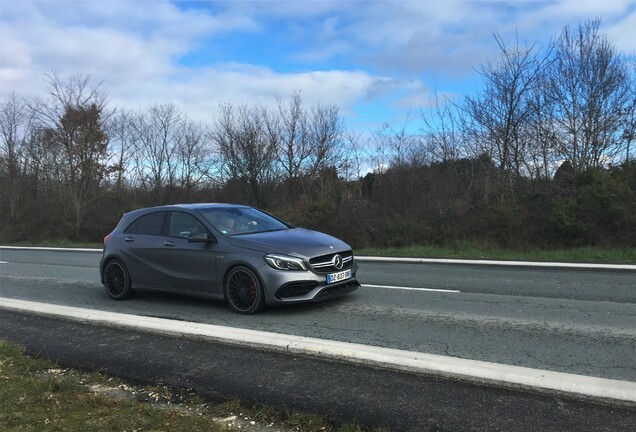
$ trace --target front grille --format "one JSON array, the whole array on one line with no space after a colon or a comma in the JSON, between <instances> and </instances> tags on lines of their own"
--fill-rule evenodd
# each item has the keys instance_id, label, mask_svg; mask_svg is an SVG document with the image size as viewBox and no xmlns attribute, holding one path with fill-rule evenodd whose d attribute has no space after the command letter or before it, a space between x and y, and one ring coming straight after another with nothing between
<instances>
[{"instance_id":1,"label":"front grille","mask_svg":"<svg viewBox=\"0 0 636 432\"><path fill-rule=\"evenodd\" d=\"M350 249L349 251L338 252L313 258L309 260L310 264L314 271L321 273L331 273L340 271L348 269L352 267L354 262L353 253ZM343 263L343 267L339 269L335 267L334 262L334 257L339 254L342 259Z\"/></svg>"}]
</instances>

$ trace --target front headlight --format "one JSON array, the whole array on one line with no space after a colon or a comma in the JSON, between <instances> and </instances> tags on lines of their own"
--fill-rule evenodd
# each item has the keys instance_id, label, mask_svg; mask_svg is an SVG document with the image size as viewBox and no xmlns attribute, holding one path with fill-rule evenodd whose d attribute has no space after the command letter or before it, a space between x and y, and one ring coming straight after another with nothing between
<instances>
[{"instance_id":1,"label":"front headlight","mask_svg":"<svg viewBox=\"0 0 636 432\"><path fill-rule=\"evenodd\" d=\"M305 265L301 259L289 256L283 255L269 254L264 257L265 261L273 268L281 270L294 271L305 271L307 270Z\"/></svg>"}]
</instances>

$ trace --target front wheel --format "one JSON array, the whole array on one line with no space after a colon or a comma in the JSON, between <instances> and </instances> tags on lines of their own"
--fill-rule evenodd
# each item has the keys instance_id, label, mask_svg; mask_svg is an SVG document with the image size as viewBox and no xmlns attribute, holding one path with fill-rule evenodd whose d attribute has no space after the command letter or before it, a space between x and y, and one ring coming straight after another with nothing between
<instances>
[{"instance_id":1,"label":"front wheel","mask_svg":"<svg viewBox=\"0 0 636 432\"><path fill-rule=\"evenodd\" d=\"M242 314L253 314L264 308L265 304L263 289L258 277L253 271L246 267L241 266L232 269L226 278L224 286L224 291L227 302L233 311Z\"/></svg>"},{"instance_id":2,"label":"front wheel","mask_svg":"<svg viewBox=\"0 0 636 432\"><path fill-rule=\"evenodd\" d=\"M109 296L114 299L118 300L122 300L130 297L132 293L131 285L132 286L130 275L123 262L116 259L111 259L106 265L104 269L104 286Z\"/></svg>"}]
</instances>

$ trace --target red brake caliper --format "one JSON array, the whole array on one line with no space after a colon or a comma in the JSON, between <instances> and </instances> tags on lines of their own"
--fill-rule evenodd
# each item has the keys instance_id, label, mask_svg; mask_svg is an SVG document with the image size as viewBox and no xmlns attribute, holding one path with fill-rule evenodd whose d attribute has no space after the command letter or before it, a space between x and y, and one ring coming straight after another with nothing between
<instances>
[{"instance_id":1,"label":"red brake caliper","mask_svg":"<svg viewBox=\"0 0 636 432\"><path fill-rule=\"evenodd\" d=\"M255 282L252 280L250 283L249 287L249 291L251 299L252 300L254 301L256 298L257 291Z\"/></svg>"}]
</instances>

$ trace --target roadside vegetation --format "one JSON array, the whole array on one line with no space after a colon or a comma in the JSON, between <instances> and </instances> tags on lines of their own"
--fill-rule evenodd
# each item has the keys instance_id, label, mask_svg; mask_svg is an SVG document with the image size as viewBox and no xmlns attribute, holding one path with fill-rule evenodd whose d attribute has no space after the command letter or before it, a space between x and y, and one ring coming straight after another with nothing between
<instances>
[{"instance_id":1,"label":"roadside vegetation","mask_svg":"<svg viewBox=\"0 0 636 432\"><path fill-rule=\"evenodd\" d=\"M350 424L337 426L325 419L315 415L280 411L267 407L244 407L237 401L218 403L207 401L188 389L176 389L163 385L136 385L98 373L81 372L71 369L61 369L51 362L26 356L18 346L0 341L0 430L25 432L32 431L118 431L211 431L318 431L363 432L360 427Z\"/></svg>"},{"instance_id":2,"label":"roadside vegetation","mask_svg":"<svg viewBox=\"0 0 636 432\"><path fill-rule=\"evenodd\" d=\"M438 97L398 125L384 125L368 131L348 131L338 106L316 104L309 106L302 101L302 89L276 106L221 104L207 125L192 121L173 103L158 104L131 111L111 105L104 86L92 83L89 76L45 76L46 89L40 98L26 98L17 93L0 104L0 240L7 242L40 242L46 239L67 238L77 242L100 242L125 212L141 207L182 202L229 202L255 205L295 225L316 229L344 239L355 248L399 248L422 245L445 248L457 244L474 244L485 250L555 251L576 248L622 249L636 247L636 66L633 56L618 51L607 36L600 32L600 21L594 20L563 28L547 46L509 41L494 36L500 55L496 61L475 66L481 83L477 92L449 99Z\"/></svg>"},{"instance_id":3,"label":"roadside vegetation","mask_svg":"<svg viewBox=\"0 0 636 432\"><path fill-rule=\"evenodd\" d=\"M355 250L357 256L375 256L398 257L469 259L496 260L544 261L551 262L613 263L624 264L636 264L636 248L611 249L594 247L585 247L565 249L545 250L518 250L498 248L485 248L469 244L464 243L451 247L418 246L391 248L366 248Z\"/></svg>"},{"instance_id":4,"label":"roadside vegetation","mask_svg":"<svg viewBox=\"0 0 636 432\"><path fill-rule=\"evenodd\" d=\"M358 256L434 258L465 259L538 261L600 263L636 264L636 248L604 248L591 246L574 248L546 250L538 249L521 250L482 246L474 243L462 242L451 246L414 246L375 248L371 247L355 249L354 253ZM99 249L103 248L103 243L74 242L67 239L36 242L29 241L15 242L3 242L0 237L0 245L5 245L37 247L84 248Z\"/></svg>"}]
</instances>

